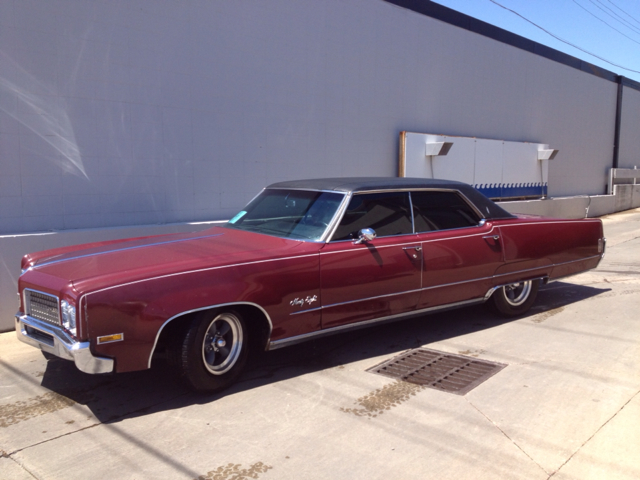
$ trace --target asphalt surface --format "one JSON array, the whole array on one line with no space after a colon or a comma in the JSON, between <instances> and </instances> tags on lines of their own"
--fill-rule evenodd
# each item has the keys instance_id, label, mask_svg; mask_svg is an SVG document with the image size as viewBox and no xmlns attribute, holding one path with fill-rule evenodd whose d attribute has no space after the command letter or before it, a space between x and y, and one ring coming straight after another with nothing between
<instances>
[{"instance_id":1,"label":"asphalt surface","mask_svg":"<svg viewBox=\"0 0 640 480\"><path fill-rule=\"evenodd\" d=\"M72 479L362 479L639 479L640 471L640 213L640 209L604 217L608 252L597 270L544 286L529 314L513 320L498 319L483 308L473 307L384 325L258 355L237 385L218 395L195 395L168 376L160 363L148 371L106 376L84 375L66 360L45 361L40 352L17 341L14 333L0 334L0 476L1 480ZM406 351L420 346L508 365L464 396L399 382L365 370Z\"/></svg>"}]
</instances>

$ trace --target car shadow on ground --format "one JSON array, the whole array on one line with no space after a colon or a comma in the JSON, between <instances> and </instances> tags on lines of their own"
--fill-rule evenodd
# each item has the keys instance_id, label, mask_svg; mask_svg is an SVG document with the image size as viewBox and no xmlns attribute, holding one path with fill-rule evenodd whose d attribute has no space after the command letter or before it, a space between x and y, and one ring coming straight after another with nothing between
<instances>
[{"instance_id":1,"label":"car shadow on ground","mask_svg":"<svg viewBox=\"0 0 640 480\"><path fill-rule=\"evenodd\" d=\"M85 405L101 423L119 422L124 419L196 404L209 403L225 396L303 375L371 358L370 367L380 362L380 356L386 360L406 350L495 327L516 320L497 316L481 306L476 306L407 319L318 339L274 351L257 353L253 355L243 376L231 388L216 394L196 394L185 387L180 380L169 374L163 362L155 362L150 370L110 375L90 375L79 371L73 363L60 359L49 360L41 382L42 386L81 405ZM561 282L556 282L541 288L533 308L518 319L529 319L537 324L536 319L574 303L603 294L610 290Z\"/></svg>"}]
</instances>

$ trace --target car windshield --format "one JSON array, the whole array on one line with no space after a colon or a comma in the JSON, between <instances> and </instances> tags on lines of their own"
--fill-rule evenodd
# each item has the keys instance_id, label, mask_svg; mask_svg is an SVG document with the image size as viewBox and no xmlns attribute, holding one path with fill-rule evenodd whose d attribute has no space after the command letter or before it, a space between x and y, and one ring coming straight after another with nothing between
<instances>
[{"instance_id":1,"label":"car windshield","mask_svg":"<svg viewBox=\"0 0 640 480\"><path fill-rule=\"evenodd\" d=\"M344 197L341 193L296 190L266 189L227 223L227 227L256 232L279 237L317 241L320 240L334 217Z\"/></svg>"}]
</instances>

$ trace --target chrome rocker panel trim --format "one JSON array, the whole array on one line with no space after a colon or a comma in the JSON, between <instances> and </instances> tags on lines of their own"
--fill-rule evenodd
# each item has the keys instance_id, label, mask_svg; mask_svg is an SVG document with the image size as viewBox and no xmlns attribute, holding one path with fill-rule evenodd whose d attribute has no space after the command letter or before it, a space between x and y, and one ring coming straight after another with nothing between
<instances>
[{"instance_id":1,"label":"chrome rocker panel trim","mask_svg":"<svg viewBox=\"0 0 640 480\"><path fill-rule=\"evenodd\" d=\"M404 320L424 314L444 311L472 305L484 303L486 298L482 297L463 301L416 310L379 318L342 325L321 330L273 341L269 341L268 346L268 350L273 350L292 345L304 342L313 338L333 335L340 332L365 328L373 325L400 320Z\"/></svg>"},{"instance_id":2,"label":"chrome rocker panel trim","mask_svg":"<svg viewBox=\"0 0 640 480\"><path fill-rule=\"evenodd\" d=\"M18 339L27 344L64 359L73 361L78 369L89 374L109 373L114 371L114 359L92 356L89 342L79 342L74 340L60 328L26 315L17 314L15 327Z\"/></svg>"}]
</instances>

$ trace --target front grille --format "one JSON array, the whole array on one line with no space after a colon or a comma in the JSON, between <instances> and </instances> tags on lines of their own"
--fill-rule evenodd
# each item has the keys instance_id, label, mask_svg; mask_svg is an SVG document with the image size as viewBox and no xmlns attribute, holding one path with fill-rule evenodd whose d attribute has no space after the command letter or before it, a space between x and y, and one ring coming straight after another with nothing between
<instances>
[{"instance_id":1,"label":"front grille","mask_svg":"<svg viewBox=\"0 0 640 480\"><path fill-rule=\"evenodd\" d=\"M61 325L59 310L58 298L54 296L47 294L26 289L25 292L26 306L27 314L34 318L48 322L57 325Z\"/></svg>"}]
</instances>

